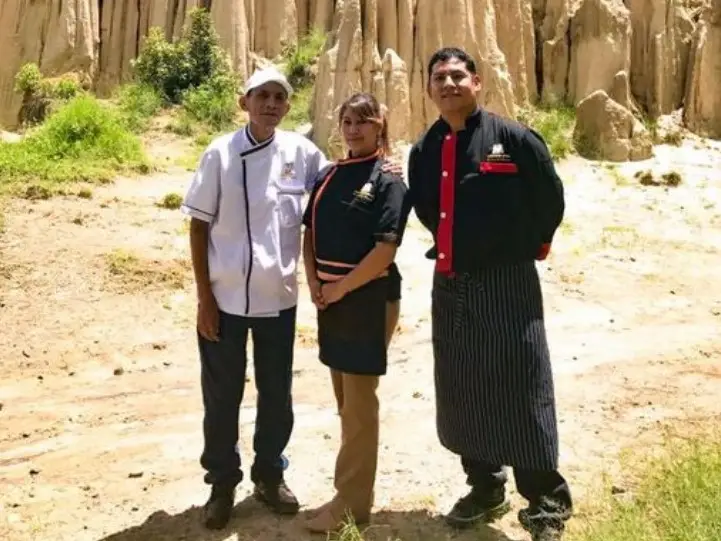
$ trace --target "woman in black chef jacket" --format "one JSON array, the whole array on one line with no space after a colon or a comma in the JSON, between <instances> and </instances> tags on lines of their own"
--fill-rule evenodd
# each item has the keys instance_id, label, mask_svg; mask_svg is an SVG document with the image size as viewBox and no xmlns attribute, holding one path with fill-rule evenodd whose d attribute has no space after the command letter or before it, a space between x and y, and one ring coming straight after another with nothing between
<instances>
[{"instance_id":1,"label":"woman in black chef jacket","mask_svg":"<svg viewBox=\"0 0 721 541\"><path fill-rule=\"evenodd\" d=\"M367 522L372 510L378 450L379 423L377 389L380 377L387 372L387 347L397 322L400 276L393 262L405 228L410 207L406 195L406 186L399 176L380 171L389 147L387 121L377 100L368 93L357 93L340 107L339 117L340 131L349 150L348 157L334 164L324 172L312 191L304 217L304 260L311 296L318 309L319 360L329 367L341 420L342 440L335 467L335 497L311 513L306 526L315 533L337 530L350 512L356 523Z\"/></svg>"}]
</instances>

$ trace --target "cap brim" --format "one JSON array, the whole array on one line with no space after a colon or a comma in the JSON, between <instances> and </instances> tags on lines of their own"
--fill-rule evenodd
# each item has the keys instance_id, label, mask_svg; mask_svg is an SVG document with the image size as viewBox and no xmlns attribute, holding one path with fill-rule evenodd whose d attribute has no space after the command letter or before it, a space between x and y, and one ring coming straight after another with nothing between
<instances>
[{"instance_id":1,"label":"cap brim","mask_svg":"<svg viewBox=\"0 0 721 541\"><path fill-rule=\"evenodd\" d=\"M287 81L280 79L269 79L260 83L245 89L245 95L254 90L268 83L275 83L283 87L289 98L293 93L293 89L291 85Z\"/></svg>"}]
</instances>

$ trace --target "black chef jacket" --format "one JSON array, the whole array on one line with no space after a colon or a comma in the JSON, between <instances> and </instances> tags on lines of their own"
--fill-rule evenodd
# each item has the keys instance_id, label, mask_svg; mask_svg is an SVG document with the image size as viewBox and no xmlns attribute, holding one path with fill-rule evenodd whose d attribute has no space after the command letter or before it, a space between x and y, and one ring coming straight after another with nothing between
<instances>
[{"instance_id":1,"label":"black chef jacket","mask_svg":"<svg viewBox=\"0 0 721 541\"><path fill-rule=\"evenodd\" d=\"M379 171L382 161L377 153L368 157L343 160L332 166L314 186L303 217L303 224L312 231L318 275L322 281L335 281L345 275L365 257L379 241L392 242L400 246L410 208L406 197L407 187L397 176Z\"/></svg>"},{"instance_id":2,"label":"black chef jacket","mask_svg":"<svg viewBox=\"0 0 721 541\"><path fill-rule=\"evenodd\" d=\"M433 234L435 245L428 256L436 258L436 268L442 272L472 272L485 267L544 258L563 217L565 208L563 185L555 170L550 154L541 136L532 129L479 108L467 118L465 129L455 133L443 119L437 120L411 149L409 161L409 186L412 205L421 223Z\"/></svg>"},{"instance_id":3,"label":"black chef jacket","mask_svg":"<svg viewBox=\"0 0 721 541\"><path fill-rule=\"evenodd\" d=\"M322 282L338 281L354 269L379 242L401 243L410 209L406 186L400 178L380 171L382 160L377 153L368 157L340 161L332 167L314 187L304 214L303 223L311 232L318 276ZM331 368L348 373L371 375L382 375L386 373L387 361L385 341L385 312L389 289L387 269L380 277L349 293L339 301L318 312L318 338L321 361Z\"/></svg>"}]
</instances>

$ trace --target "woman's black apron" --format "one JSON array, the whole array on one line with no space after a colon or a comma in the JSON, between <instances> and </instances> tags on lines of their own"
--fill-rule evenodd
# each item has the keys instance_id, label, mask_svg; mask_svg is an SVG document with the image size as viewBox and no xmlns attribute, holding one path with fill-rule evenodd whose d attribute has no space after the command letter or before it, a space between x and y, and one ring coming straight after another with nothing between
<instances>
[{"instance_id":1,"label":"woman's black apron","mask_svg":"<svg viewBox=\"0 0 721 541\"><path fill-rule=\"evenodd\" d=\"M388 294L388 277L380 277L349 293L339 301L318 312L318 337L321 362L332 369L351 374L380 376L385 375L387 367L387 355L385 339L386 302Z\"/></svg>"}]
</instances>

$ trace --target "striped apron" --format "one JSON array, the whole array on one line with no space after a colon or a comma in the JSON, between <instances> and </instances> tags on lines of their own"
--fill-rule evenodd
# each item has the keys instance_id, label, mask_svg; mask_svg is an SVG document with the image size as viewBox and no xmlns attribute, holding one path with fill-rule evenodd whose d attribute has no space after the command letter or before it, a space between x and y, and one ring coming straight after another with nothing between
<instances>
[{"instance_id":1,"label":"striped apron","mask_svg":"<svg viewBox=\"0 0 721 541\"><path fill-rule=\"evenodd\" d=\"M553 380L544 324L542 295L538 273L533 261L489 268L469 274L459 272L453 279L439 272L434 273L432 297L432 333L435 364L434 375L436 391L438 435L443 446L461 456L495 465L536 470L556 470L558 458L558 442Z\"/></svg>"}]
</instances>

